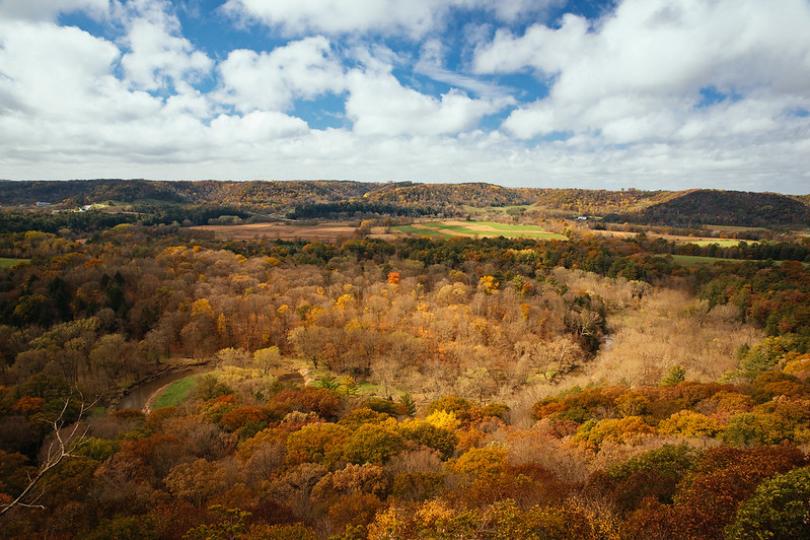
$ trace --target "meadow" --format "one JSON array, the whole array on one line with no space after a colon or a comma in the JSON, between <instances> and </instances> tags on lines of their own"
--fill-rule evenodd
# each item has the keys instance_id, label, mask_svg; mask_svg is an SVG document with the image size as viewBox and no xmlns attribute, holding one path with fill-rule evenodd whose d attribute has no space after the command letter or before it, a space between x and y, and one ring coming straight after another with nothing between
<instances>
[{"instance_id":1,"label":"meadow","mask_svg":"<svg viewBox=\"0 0 810 540\"><path fill-rule=\"evenodd\" d=\"M418 222L411 225L393 227L392 231L409 234L436 237L457 237L480 238L502 237L509 238L525 238L541 240L568 240L564 235L548 231L536 225L508 224L489 221L463 221L450 220L446 221Z\"/></svg>"},{"instance_id":2,"label":"meadow","mask_svg":"<svg viewBox=\"0 0 810 540\"><path fill-rule=\"evenodd\" d=\"M31 259L9 258L0 257L0 268L12 268L24 264L29 263Z\"/></svg>"},{"instance_id":3,"label":"meadow","mask_svg":"<svg viewBox=\"0 0 810 540\"><path fill-rule=\"evenodd\" d=\"M463 237L470 238L491 238L495 237L522 238L541 240L568 240L564 235L548 231L537 225L508 224L491 221L475 221L445 220L443 221L428 221L390 227L373 226L367 232L371 237L389 240L405 236L421 236L435 238ZM358 234L358 221L327 221L313 224L281 223L260 223L229 225L209 225L190 227L192 231L206 231L214 234L215 238L243 240L262 238L289 240L334 241L353 237Z\"/></svg>"},{"instance_id":4,"label":"meadow","mask_svg":"<svg viewBox=\"0 0 810 540\"><path fill-rule=\"evenodd\" d=\"M169 407L174 407L184 402L191 394L197 385L199 375L194 374L175 381L169 384L156 394L153 401L148 407L153 410Z\"/></svg>"}]
</instances>

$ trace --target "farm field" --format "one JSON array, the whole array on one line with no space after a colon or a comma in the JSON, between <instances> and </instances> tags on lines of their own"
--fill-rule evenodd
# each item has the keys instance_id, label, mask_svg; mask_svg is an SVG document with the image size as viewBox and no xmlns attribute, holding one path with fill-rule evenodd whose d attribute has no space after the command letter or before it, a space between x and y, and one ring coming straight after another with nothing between
<instances>
[{"instance_id":1,"label":"farm field","mask_svg":"<svg viewBox=\"0 0 810 540\"><path fill-rule=\"evenodd\" d=\"M727 238L697 237L681 235L659 234L652 232L647 233L648 238L660 238L681 244L694 244L702 247L715 244L722 248L738 246L742 240ZM640 233L629 231L592 230L590 230L595 234L623 238L631 238ZM746 241L750 244L756 242Z\"/></svg>"},{"instance_id":2,"label":"farm field","mask_svg":"<svg viewBox=\"0 0 810 540\"><path fill-rule=\"evenodd\" d=\"M765 262L767 261L759 260L737 259L714 257L686 255L672 255L673 259L680 264L687 266L694 266L712 264L719 262ZM781 260L776 260L772 263L779 264L785 261ZM804 265L806 266L810 265L810 263L805 262Z\"/></svg>"},{"instance_id":3,"label":"farm field","mask_svg":"<svg viewBox=\"0 0 810 540\"><path fill-rule=\"evenodd\" d=\"M12 268L30 262L30 259L6 258L0 257L0 268Z\"/></svg>"},{"instance_id":4,"label":"farm field","mask_svg":"<svg viewBox=\"0 0 810 540\"><path fill-rule=\"evenodd\" d=\"M371 228L370 236L374 238L387 239L410 235L440 238L456 237L483 238L502 236L508 238L524 238L542 240L568 240L565 236L545 230L539 226L510 224L487 221L471 221L447 220L445 221L421 222L387 228L380 226ZM203 231L212 232L216 238L243 240L262 238L289 240L306 240L327 241L351 238L357 235L356 222L334 221L314 224L267 223L229 225L209 225L189 227L193 231Z\"/></svg>"},{"instance_id":5,"label":"farm field","mask_svg":"<svg viewBox=\"0 0 810 540\"><path fill-rule=\"evenodd\" d=\"M722 262L743 262L737 259L701 256L683 255L671 255L676 262L686 266L693 266L711 264Z\"/></svg>"},{"instance_id":6,"label":"farm field","mask_svg":"<svg viewBox=\"0 0 810 540\"><path fill-rule=\"evenodd\" d=\"M264 237L272 239L293 240L297 239L323 241L351 238L356 234L356 226L348 222L325 222L317 224L259 223L232 225L207 225L190 227L190 230L213 232L216 238L241 240L256 239ZM379 232L383 232L381 227Z\"/></svg>"},{"instance_id":7,"label":"farm field","mask_svg":"<svg viewBox=\"0 0 810 540\"><path fill-rule=\"evenodd\" d=\"M420 222L405 226L393 227L392 231L409 234L439 237L491 237L524 238L542 240L568 240L564 235L547 231L536 225L526 225L508 224L485 221L452 221Z\"/></svg>"}]
</instances>

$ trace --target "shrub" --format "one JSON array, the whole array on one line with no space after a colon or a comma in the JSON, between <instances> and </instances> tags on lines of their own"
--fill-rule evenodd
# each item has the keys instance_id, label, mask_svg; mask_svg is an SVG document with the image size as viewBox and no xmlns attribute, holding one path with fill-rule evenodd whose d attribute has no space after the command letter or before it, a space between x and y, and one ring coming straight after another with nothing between
<instances>
[{"instance_id":1,"label":"shrub","mask_svg":"<svg viewBox=\"0 0 810 540\"><path fill-rule=\"evenodd\" d=\"M465 453L452 463L452 470L457 473L471 476L477 479L483 476L490 476L495 475L502 471L506 464L506 458L507 454L505 449L500 447L487 447L485 448L473 448Z\"/></svg>"},{"instance_id":2,"label":"shrub","mask_svg":"<svg viewBox=\"0 0 810 540\"><path fill-rule=\"evenodd\" d=\"M575 435L575 439L582 442L589 448L598 449L606 441L622 443L629 443L641 436L655 433L655 429L644 422L643 418L636 416L630 416L619 419L590 420L581 426Z\"/></svg>"},{"instance_id":3,"label":"shrub","mask_svg":"<svg viewBox=\"0 0 810 540\"><path fill-rule=\"evenodd\" d=\"M437 451L443 460L450 458L454 453L458 442L458 438L455 433L446 429L440 428L425 422L410 422L400 425L400 433L407 439Z\"/></svg>"},{"instance_id":4,"label":"shrub","mask_svg":"<svg viewBox=\"0 0 810 540\"><path fill-rule=\"evenodd\" d=\"M807 538L810 527L810 467L803 467L771 478L758 486L753 496L742 504L738 510L734 522L726 530L726 538L733 540L755 540L772 538L786 540Z\"/></svg>"},{"instance_id":5,"label":"shrub","mask_svg":"<svg viewBox=\"0 0 810 540\"><path fill-rule=\"evenodd\" d=\"M700 413L689 410L683 410L673 414L667 419L658 424L658 429L661 434L678 435L688 437L712 437L721 430L720 423L716 420Z\"/></svg>"},{"instance_id":6,"label":"shrub","mask_svg":"<svg viewBox=\"0 0 810 540\"><path fill-rule=\"evenodd\" d=\"M660 384L663 386L673 386L681 383L685 381L686 370L682 366L676 365L669 369L666 374L662 378Z\"/></svg>"},{"instance_id":7,"label":"shrub","mask_svg":"<svg viewBox=\"0 0 810 540\"><path fill-rule=\"evenodd\" d=\"M401 409L401 405L389 399L377 398L370 398L365 403L365 407L379 413L383 413L392 416L398 416L404 412Z\"/></svg>"},{"instance_id":8,"label":"shrub","mask_svg":"<svg viewBox=\"0 0 810 540\"><path fill-rule=\"evenodd\" d=\"M492 417L497 418L505 422L509 422L510 408L505 404L492 402L494 403L489 403L478 408L475 412L477 416L483 418Z\"/></svg>"},{"instance_id":9,"label":"shrub","mask_svg":"<svg viewBox=\"0 0 810 540\"><path fill-rule=\"evenodd\" d=\"M302 524L287 524L273 525L259 524L251 527L247 533L240 537L244 540L317 540L318 537L315 531Z\"/></svg>"},{"instance_id":10,"label":"shrub","mask_svg":"<svg viewBox=\"0 0 810 540\"><path fill-rule=\"evenodd\" d=\"M671 504L676 491L676 487L681 478L695 466L697 452L684 445L679 446L667 445L630 459L622 464L611 467L607 471L596 473L589 481L589 488L604 494L613 501L621 512L628 512L636 509L645 498L653 498L661 503Z\"/></svg>"},{"instance_id":11,"label":"shrub","mask_svg":"<svg viewBox=\"0 0 810 540\"><path fill-rule=\"evenodd\" d=\"M349 430L339 424L323 423L307 424L298 431L291 433L286 442L287 456L287 461L292 464L311 463L318 463L330 467L336 464L341 458L344 443L349 437Z\"/></svg>"},{"instance_id":12,"label":"shrub","mask_svg":"<svg viewBox=\"0 0 810 540\"><path fill-rule=\"evenodd\" d=\"M353 493L360 493L371 494L383 500L389 493L391 486L391 481L382 466L368 463L363 465L349 464L342 469L331 473L322 478L314 487L312 493L312 498L325 500Z\"/></svg>"},{"instance_id":13,"label":"shrub","mask_svg":"<svg viewBox=\"0 0 810 540\"><path fill-rule=\"evenodd\" d=\"M737 449L724 447L707 450L698 460L692 473L683 482L676 493L672 525L677 529L673 535L674 538L720 538L723 529L733 519L739 504L753 495L760 482L776 474L783 473L800 466L806 465L806 458L798 448L787 446L772 446L749 449Z\"/></svg>"},{"instance_id":14,"label":"shrub","mask_svg":"<svg viewBox=\"0 0 810 540\"><path fill-rule=\"evenodd\" d=\"M454 413L455 417L463 421L467 421L471 419L472 404L467 400L458 396L448 395L450 396L444 396L434 401L428 406L427 413L429 414L441 411L449 413Z\"/></svg>"},{"instance_id":15,"label":"shrub","mask_svg":"<svg viewBox=\"0 0 810 540\"><path fill-rule=\"evenodd\" d=\"M327 389L307 387L300 389L293 389L283 390L271 398L269 402L269 407L279 418L292 411L313 412L328 420L337 420L337 416L342 406L342 400L336 393Z\"/></svg>"},{"instance_id":16,"label":"shrub","mask_svg":"<svg viewBox=\"0 0 810 540\"><path fill-rule=\"evenodd\" d=\"M392 494L398 498L408 500L424 500L436 496L441 489L444 483L444 474L436 472L404 472L396 475L393 481Z\"/></svg>"},{"instance_id":17,"label":"shrub","mask_svg":"<svg viewBox=\"0 0 810 540\"><path fill-rule=\"evenodd\" d=\"M378 412L366 407L361 407L359 408L353 409L343 416L338 423L346 427L351 430L355 429L366 423L381 423L391 417L385 413Z\"/></svg>"},{"instance_id":18,"label":"shrub","mask_svg":"<svg viewBox=\"0 0 810 540\"><path fill-rule=\"evenodd\" d=\"M358 464L367 463L383 463L404 448L404 441L399 434L387 425L371 424L364 424L354 432L344 446L344 456L347 461Z\"/></svg>"},{"instance_id":19,"label":"shrub","mask_svg":"<svg viewBox=\"0 0 810 540\"><path fill-rule=\"evenodd\" d=\"M103 461L113 455L118 449L118 442L111 440L92 437L87 437L82 441L77 450L77 454L99 461Z\"/></svg>"},{"instance_id":20,"label":"shrub","mask_svg":"<svg viewBox=\"0 0 810 540\"><path fill-rule=\"evenodd\" d=\"M768 413L743 413L732 417L722 435L723 441L732 446L749 446L757 444L774 444L792 438L793 432L790 425L779 415Z\"/></svg>"},{"instance_id":21,"label":"shrub","mask_svg":"<svg viewBox=\"0 0 810 540\"><path fill-rule=\"evenodd\" d=\"M461 423L454 412L450 412L442 410L438 410L430 414L425 418L425 422L438 428L453 431L457 430L461 425Z\"/></svg>"}]
</instances>

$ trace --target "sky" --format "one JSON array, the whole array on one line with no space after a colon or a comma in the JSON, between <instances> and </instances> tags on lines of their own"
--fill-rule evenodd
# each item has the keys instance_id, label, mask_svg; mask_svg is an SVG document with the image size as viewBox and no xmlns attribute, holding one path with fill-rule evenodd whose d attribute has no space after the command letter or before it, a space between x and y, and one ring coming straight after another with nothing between
<instances>
[{"instance_id":1,"label":"sky","mask_svg":"<svg viewBox=\"0 0 810 540\"><path fill-rule=\"evenodd\" d=\"M0 0L0 179L129 178L176 179L345 179L369 181L491 182L509 186L662 189L709 188L810 194L810 0Z\"/></svg>"}]
</instances>

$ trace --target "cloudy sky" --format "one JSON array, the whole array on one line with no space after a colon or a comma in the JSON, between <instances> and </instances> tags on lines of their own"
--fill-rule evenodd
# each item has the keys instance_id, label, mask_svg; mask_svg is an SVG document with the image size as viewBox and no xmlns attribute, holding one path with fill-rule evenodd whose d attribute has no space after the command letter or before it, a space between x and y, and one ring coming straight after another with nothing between
<instances>
[{"instance_id":1,"label":"cloudy sky","mask_svg":"<svg viewBox=\"0 0 810 540\"><path fill-rule=\"evenodd\" d=\"M282 179L315 178L371 180L487 181L510 185L656 189L702 187L810 194L810 0L272 0L0 0L0 179L139 177L169 179Z\"/></svg>"}]
</instances>

